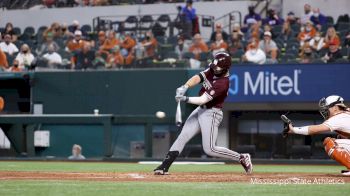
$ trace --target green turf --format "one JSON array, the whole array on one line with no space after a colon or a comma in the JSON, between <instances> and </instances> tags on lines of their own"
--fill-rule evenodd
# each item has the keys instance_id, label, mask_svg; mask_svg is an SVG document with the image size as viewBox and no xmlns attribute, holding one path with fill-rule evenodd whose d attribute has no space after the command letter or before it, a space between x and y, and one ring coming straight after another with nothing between
<instances>
[{"instance_id":1,"label":"green turf","mask_svg":"<svg viewBox=\"0 0 350 196\"><path fill-rule=\"evenodd\" d=\"M128 195L163 195L167 196L174 195L267 195L279 195L290 196L295 195L299 196L314 195L320 196L325 195L329 196L344 195L348 195L350 191L350 184L295 185L254 185L249 182L245 183L211 183L203 182L181 183L141 182L113 182L71 181L49 180L43 181L39 180L35 181L25 180L0 180L0 196L24 195L33 196L45 196L76 195L81 196ZM125 163L95 163L73 162L0 162L0 170L5 171L66 171L89 172L150 172L156 165L144 165ZM288 172L336 173L338 173L344 167L338 166L274 165L255 165L255 172L275 172L279 173ZM174 165L172 172L242 172L241 166L237 165Z\"/></svg>"},{"instance_id":2,"label":"green turf","mask_svg":"<svg viewBox=\"0 0 350 196\"><path fill-rule=\"evenodd\" d=\"M163 195L167 196L176 195L218 195L228 195L232 196L237 195L247 195L272 196L270 195L297 196L309 195L326 196L343 196L350 192L349 185L286 185L282 186L278 185L261 185L243 184L221 183L158 183L150 182L146 183L136 182L129 183L111 182L92 182L70 181L6 181L0 183L0 195L12 196L13 195L44 196L78 195L91 196L120 195Z\"/></svg>"},{"instance_id":3,"label":"green turf","mask_svg":"<svg viewBox=\"0 0 350 196\"><path fill-rule=\"evenodd\" d=\"M98 172L149 172L153 170L157 165L144 165L129 163L115 163L93 162L86 162L88 163L80 162L14 162L0 161L0 170L13 171L59 171ZM339 173L341 169L345 168L341 166L321 166L299 165L254 165L254 172L258 173L261 172L298 172L326 173ZM172 172L241 172L243 171L242 167L238 164L230 164L226 165L173 165L171 169Z\"/></svg>"}]
</instances>

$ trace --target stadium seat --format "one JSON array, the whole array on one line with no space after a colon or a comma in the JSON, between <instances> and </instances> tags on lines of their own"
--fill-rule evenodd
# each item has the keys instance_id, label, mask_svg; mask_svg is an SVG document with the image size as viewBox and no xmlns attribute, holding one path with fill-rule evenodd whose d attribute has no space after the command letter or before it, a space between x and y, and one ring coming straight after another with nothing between
<instances>
[{"instance_id":1,"label":"stadium seat","mask_svg":"<svg viewBox=\"0 0 350 196\"><path fill-rule=\"evenodd\" d=\"M342 47L341 49L341 53L342 55L347 57L347 55L348 57L350 53L350 49L345 47Z\"/></svg>"},{"instance_id":2,"label":"stadium seat","mask_svg":"<svg viewBox=\"0 0 350 196\"><path fill-rule=\"evenodd\" d=\"M295 24L291 25L291 30L292 28L293 32L299 32L300 30L300 26L301 28L300 24Z\"/></svg>"},{"instance_id":3,"label":"stadium seat","mask_svg":"<svg viewBox=\"0 0 350 196\"><path fill-rule=\"evenodd\" d=\"M183 54L183 58L187 59L194 58L194 54L190 52L187 52Z\"/></svg>"},{"instance_id":4,"label":"stadium seat","mask_svg":"<svg viewBox=\"0 0 350 196\"><path fill-rule=\"evenodd\" d=\"M28 28L27 26L24 30L23 34L26 34L30 36L34 36L35 35L35 31L34 27L30 26Z\"/></svg>"},{"instance_id":5,"label":"stadium seat","mask_svg":"<svg viewBox=\"0 0 350 196\"><path fill-rule=\"evenodd\" d=\"M171 20L170 16L166 14L163 14L159 16L157 20L157 22L163 27L161 28L167 29L169 27Z\"/></svg>"},{"instance_id":6,"label":"stadium seat","mask_svg":"<svg viewBox=\"0 0 350 196\"><path fill-rule=\"evenodd\" d=\"M274 26L273 27L273 32L276 33L280 33L282 30L282 25L276 25Z\"/></svg>"},{"instance_id":7,"label":"stadium seat","mask_svg":"<svg viewBox=\"0 0 350 196\"><path fill-rule=\"evenodd\" d=\"M327 16L326 19L328 26L330 26L334 25L334 20L332 16Z\"/></svg>"},{"instance_id":8,"label":"stadium seat","mask_svg":"<svg viewBox=\"0 0 350 196\"><path fill-rule=\"evenodd\" d=\"M335 63L337 63L344 64L342 63L346 64L350 62L349 61L348 59L340 58L341 59L336 59Z\"/></svg>"},{"instance_id":9,"label":"stadium seat","mask_svg":"<svg viewBox=\"0 0 350 196\"><path fill-rule=\"evenodd\" d=\"M173 51L168 51L170 52L166 52L161 55L163 59L172 58L178 59L176 58L178 58L178 54L177 53Z\"/></svg>"},{"instance_id":10,"label":"stadium seat","mask_svg":"<svg viewBox=\"0 0 350 196\"><path fill-rule=\"evenodd\" d=\"M21 34L21 29L18 27L14 27L13 30L17 36L20 36Z\"/></svg>"},{"instance_id":11,"label":"stadium seat","mask_svg":"<svg viewBox=\"0 0 350 196\"><path fill-rule=\"evenodd\" d=\"M154 21L151 15L145 15L141 17L139 25L139 30L143 31L147 31L151 29Z\"/></svg>"},{"instance_id":12,"label":"stadium seat","mask_svg":"<svg viewBox=\"0 0 350 196\"><path fill-rule=\"evenodd\" d=\"M90 25L86 24L81 27L81 31L84 33L88 33L87 34L91 32L92 32L92 27Z\"/></svg>"},{"instance_id":13,"label":"stadium seat","mask_svg":"<svg viewBox=\"0 0 350 196\"><path fill-rule=\"evenodd\" d=\"M208 58L210 54L211 53L206 52L202 52L201 54L200 52L200 56L199 60L203 62L207 62Z\"/></svg>"},{"instance_id":14,"label":"stadium seat","mask_svg":"<svg viewBox=\"0 0 350 196\"><path fill-rule=\"evenodd\" d=\"M128 16L124 22L124 31L136 31L138 26L138 18L135 16Z\"/></svg>"},{"instance_id":15,"label":"stadium seat","mask_svg":"<svg viewBox=\"0 0 350 196\"><path fill-rule=\"evenodd\" d=\"M320 59L316 59L311 62L314 64L324 64L326 63L322 60Z\"/></svg>"},{"instance_id":16,"label":"stadium seat","mask_svg":"<svg viewBox=\"0 0 350 196\"><path fill-rule=\"evenodd\" d=\"M168 43L174 45L178 44L177 43L177 37L175 36L169 36L167 40Z\"/></svg>"}]
</instances>

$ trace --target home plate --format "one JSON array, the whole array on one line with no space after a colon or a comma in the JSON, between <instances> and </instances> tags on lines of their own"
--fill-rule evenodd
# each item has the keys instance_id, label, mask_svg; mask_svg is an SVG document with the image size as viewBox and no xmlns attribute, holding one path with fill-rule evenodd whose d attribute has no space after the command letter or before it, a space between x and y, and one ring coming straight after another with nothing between
<instances>
[{"instance_id":1,"label":"home plate","mask_svg":"<svg viewBox=\"0 0 350 196\"><path fill-rule=\"evenodd\" d=\"M131 173L127 175L130 176L132 178L137 179L141 179L146 178L144 176L136 173Z\"/></svg>"}]
</instances>

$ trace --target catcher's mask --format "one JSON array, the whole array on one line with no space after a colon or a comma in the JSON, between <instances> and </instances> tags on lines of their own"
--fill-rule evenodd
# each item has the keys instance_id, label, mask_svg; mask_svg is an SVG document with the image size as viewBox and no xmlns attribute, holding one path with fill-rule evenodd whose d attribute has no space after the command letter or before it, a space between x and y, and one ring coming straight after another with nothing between
<instances>
[{"instance_id":1,"label":"catcher's mask","mask_svg":"<svg viewBox=\"0 0 350 196\"><path fill-rule=\"evenodd\" d=\"M319 104L319 111L321 115L322 115L324 119L328 119L330 115L329 111L329 107L330 108L336 105L343 108L346 108L346 105L344 103L344 99L342 97L335 95L331 95L333 96L324 97L320 99Z\"/></svg>"}]
</instances>

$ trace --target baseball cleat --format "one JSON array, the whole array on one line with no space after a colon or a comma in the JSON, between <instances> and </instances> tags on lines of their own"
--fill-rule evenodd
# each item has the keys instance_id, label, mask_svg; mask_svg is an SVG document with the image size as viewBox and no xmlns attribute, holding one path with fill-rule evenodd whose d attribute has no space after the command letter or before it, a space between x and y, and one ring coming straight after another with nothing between
<instances>
[{"instance_id":1,"label":"baseball cleat","mask_svg":"<svg viewBox=\"0 0 350 196\"><path fill-rule=\"evenodd\" d=\"M245 170L246 174L251 174L253 170L253 166L251 160L251 158L249 154L241 154L241 156L239 160L239 161Z\"/></svg>"},{"instance_id":2,"label":"baseball cleat","mask_svg":"<svg viewBox=\"0 0 350 196\"><path fill-rule=\"evenodd\" d=\"M350 171L346 170L342 170L341 172L343 176L350 176Z\"/></svg>"},{"instance_id":3,"label":"baseball cleat","mask_svg":"<svg viewBox=\"0 0 350 196\"><path fill-rule=\"evenodd\" d=\"M169 175L168 169L163 167L162 166L161 164L160 166L159 166L155 169L154 170L154 175Z\"/></svg>"}]
</instances>

